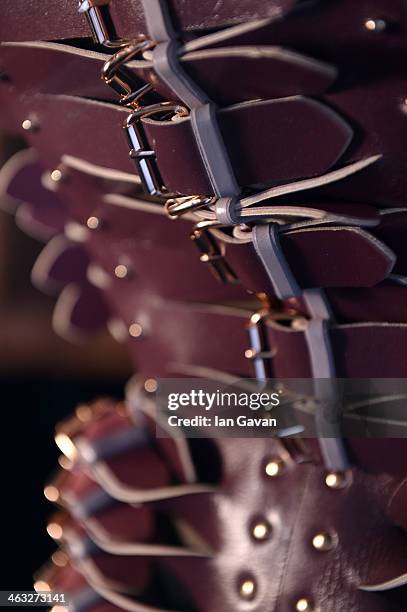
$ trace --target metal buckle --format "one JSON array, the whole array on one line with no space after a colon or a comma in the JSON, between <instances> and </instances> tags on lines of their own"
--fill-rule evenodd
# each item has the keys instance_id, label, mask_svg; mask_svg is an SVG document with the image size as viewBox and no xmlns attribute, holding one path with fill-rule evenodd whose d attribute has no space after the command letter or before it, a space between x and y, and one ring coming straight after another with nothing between
<instances>
[{"instance_id":1,"label":"metal buckle","mask_svg":"<svg viewBox=\"0 0 407 612\"><path fill-rule=\"evenodd\" d=\"M190 196L182 196L168 199L165 204L165 209L168 216L172 219L176 219L185 214L197 210L214 202L217 198L210 196L205 196L194 195Z\"/></svg>"},{"instance_id":2,"label":"metal buckle","mask_svg":"<svg viewBox=\"0 0 407 612\"><path fill-rule=\"evenodd\" d=\"M193 230L190 237L201 253L200 258L201 262L209 264L212 271L217 279L224 284L237 284L239 280L230 266L225 260L217 241L209 231L210 227L220 226L217 222L206 222L202 223L198 223Z\"/></svg>"},{"instance_id":3,"label":"metal buckle","mask_svg":"<svg viewBox=\"0 0 407 612\"><path fill-rule=\"evenodd\" d=\"M130 41L118 38L110 14L109 8L110 0L83 0L79 2L79 12L85 14L91 30L94 41L102 45L115 48L125 46Z\"/></svg>"},{"instance_id":4,"label":"metal buckle","mask_svg":"<svg viewBox=\"0 0 407 612\"><path fill-rule=\"evenodd\" d=\"M110 59L105 62L101 73L101 77L120 97L120 104L138 109L139 107L139 100L147 93L153 89L151 84L146 84L140 88L133 90L138 86L138 82L131 71L125 67L125 64L133 59L139 54L156 46L155 42L147 39L141 35L139 38L128 44L113 55Z\"/></svg>"},{"instance_id":5,"label":"metal buckle","mask_svg":"<svg viewBox=\"0 0 407 612\"><path fill-rule=\"evenodd\" d=\"M130 114L123 125L130 148L130 156L135 160L142 183L145 190L150 196L169 196L165 187L157 165L155 151L149 149L141 122L142 118L158 114L171 112L179 116L183 116L187 115L187 109L181 105L171 102L162 102L139 109Z\"/></svg>"}]
</instances>

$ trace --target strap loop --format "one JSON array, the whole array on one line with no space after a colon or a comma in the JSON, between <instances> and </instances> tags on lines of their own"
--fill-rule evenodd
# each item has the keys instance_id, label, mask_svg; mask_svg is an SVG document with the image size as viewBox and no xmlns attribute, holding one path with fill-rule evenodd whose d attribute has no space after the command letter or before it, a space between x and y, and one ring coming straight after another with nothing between
<instances>
[{"instance_id":1,"label":"strap loop","mask_svg":"<svg viewBox=\"0 0 407 612\"><path fill-rule=\"evenodd\" d=\"M253 243L257 254L262 262L276 294L279 299L284 299L295 296L301 295L301 290L291 271L279 242L277 224L255 225L252 231Z\"/></svg>"},{"instance_id":2,"label":"strap loop","mask_svg":"<svg viewBox=\"0 0 407 612\"><path fill-rule=\"evenodd\" d=\"M208 97L184 72L178 60L179 46L164 0L142 0L148 30L150 37L160 42L154 50L153 55L154 68L160 77L191 110L190 121L200 154L214 192L219 197L239 195L239 190L219 129L216 117L216 106L210 102Z\"/></svg>"}]
</instances>

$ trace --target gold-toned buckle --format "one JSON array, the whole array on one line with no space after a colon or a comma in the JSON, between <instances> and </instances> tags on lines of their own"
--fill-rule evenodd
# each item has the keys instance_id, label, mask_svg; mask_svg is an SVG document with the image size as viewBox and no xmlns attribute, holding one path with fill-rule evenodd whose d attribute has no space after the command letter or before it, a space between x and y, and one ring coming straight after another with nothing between
<instances>
[{"instance_id":1,"label":"gold-toned buckle","mask_svg":"<svg viewBox=\"0 0 407 612\"><path fill-rule=\"evenodd\" d=\"M165 210L168 216L172 219L176 219L185 214L209 205L215 202L216 198L211 196L205 196L194 195L190 196L181 196L167 199L165 206Z\"/></svg>"},{"instance_id":2,"label":"gold-toned buckle","mask_svg":"<svg viewBox=\"0 0 407 612\"><path fill-rule=\"evenodd\" d=\"M129 106L136 109L140 108L139 102L141 98L154 88L148 83L133 91L138 84L131 71L126 68L125 64L134 59L138 55L157 46L155 42L147 39L142 35L122 48L110 58L105 63L102 69L101 76L102 80L113 89L120 97L120 105Z\"/></svg>"},{"instance_id":3,"label":"gold-toned buckle","mask_svg":"<svg viewBox=\"0 0 407 612\"><path fill-rule=\"evenodd\" d=\"M221 225L217 222L208 222L207 221L196 224L190 236L192 240L201 253L200 257L200 261L209 265L213 273L218 280L224 284L237 284L239 281L236 275L228 263L224 258L224 255L215 237L210 233L209 229Z\"/></svg>"}]
</instances>

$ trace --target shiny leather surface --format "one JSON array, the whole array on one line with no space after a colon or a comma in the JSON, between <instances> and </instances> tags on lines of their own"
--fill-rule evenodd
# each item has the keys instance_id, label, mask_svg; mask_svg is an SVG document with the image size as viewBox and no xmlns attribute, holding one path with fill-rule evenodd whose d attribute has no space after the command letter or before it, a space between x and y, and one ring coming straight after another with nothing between
<instances>
[{"instance_id":1,"label":"shiny leather surface","mask_svg":"<svg viewBox=\"0 0 407 612\"><path fill-rule=\"evenodd\" d=\"M365 592L358 587L393 579L404 572L406 560L406 535L399 530L400 520L394 511L396 499L404 485L403 477L394 474L370 475L356 466L348 476L348 485L339 490L331 489L324 483L326 473L312 444L269 440L244 440L225 439L215 441L221 466L214 493L143 504L142 508L126 512L123 505L112 500L109 506L89 515L83 522L63 521L64 538L69 542L73 536L92 540L92 524L102 525L116 541L155 543L158 516L166 515L179 526L181 534L187 535L186 525L217 555L213 558L183 558L174 552L170 555L149 557L131 558L115 556L116 566L124 569L119 579L126 580L125 567L140 568L145 582L132 583L141 598L148 590L148 581L153 580L151 560L179 579L193 601L193 610L245 610L249 603L239 596L239 586L244 579L254 580L255 592L250 601L250 608L262 612L268 610L291 610L298 599L305 596L327 611L350 610L398 611L403 609L402 599L392 598L388 592ZM128 424L122 416L106 416L81 430L79 437L94 445L109 434L109 423L115 423L112 435L119 429L127 428ZM112 556L88 548L76 562L96 567L102 572L103 581L114 578ZM84 478L85 464L69 475L60 488L62 498L67 500L74 487L79 503L89 494L89 487L77 486ZM265 474L264 467L271 457L283 460L284 469L280 476L272 479ZM316 550L312 544L314 536L322 532L331 534L334 544L330 550ZM267 520L271 531L263 541L256 541L251 534L252 525ZM154 463L161 452L152 446L149 467L149 487L161 486L154 476ZM125 482L124 463L117 462L117 458L106 461L119 480ZM376 440L363 440L364 451L374 452ZM143 475L132 477L133 486L143 486ZM113 512L121 519L121 527L108 521ZM131 530L135 512L141 513L136 531ZM269 564L272 557L274 572L271 581ZM199 440L193 451L196 459L200 449ZM360 443L356 440L351 443L357 450ZM323 515L314 511L324 507Z\"/></svg>"},{"instance_id":2,"label":"shiny leather surface","mask_svg":"<svg viewBox=\"0 0 407 612\"><path fill-rule=\"evenodd\" d=\"M251 243L235 238L249 229L236 223L213 231L224 259L236 271L240 285L217 285L187 237L199 215L171 221L156 211L163 204L144 197L121 128L129 113L98 79L103 58L79 52L90 43L88 26L74 3L42 4L6 0L0 10L0 40L64 40L70 49L2 46L7 79L0 83L0 97L6 107L0 118L3 128L22 137L38 151L38 159L17 170L8 184L18 211L28 206L25 229L35 226L53 238L44 251L43 279L61 293L56 308L61 333L109 325L126 342L139 376L125 406L107 402L99 418L62 424L76 449L68 469L56 478L61 510L62 542L69 554L64 569L54 569L49 584L72 593L85 609L103 611L129 609L128 596L158 609L203 612L291 612L304 597L315 612L400 612L406 608L405 577L407 562L405 527L405 440L351 439L344 444L350 463L341 487L327 486L326 458L319 440L255 439L178 440L156 436L151 394L143 393L157 377L199 375L253 377L253 362L244 355L250 344L246 328L255 310L269 309L258 324L264 331L267 364L275 377L313 377L313 361L307 328L317 317L302 295L278 303ZM324 288L331 319L324 324L338 377L407 378L406 259L405 253L406 13L404 3L393 0L306 2L198 2L174 0L167 4L186 52L180 62L183 71L218 104L217 122L243 197L269 187L317 177L376 154L382 156L364 170L326 185L260 202L260 206L311 208L343 217L341 221L273 213L266 220L280 223L279 238L284 255L301 288ZM167 188L181 194L210 194L212 189L189 117L167 120L144 117L142 125ZM119 35L133 36L146 30L140 1L112 0L111 14ZM157 78L149 57L131 68L140 80L154 83L154 101L174 97ZM220 27L271 16L252 30L241 28L224 33ZM283 460L281 475L268 477L264 468L271 458ZM328 533L328 550L318 549L313 538ZM253 530L257 523L266 524L266 537L258 541ZM62 180L49 183L49 172L59 168ZM212 39L194 40L195 34L212 31ZM20 127L25 118L32 120L31 132ZM51 252L63 233L61 251ZM31 52L33 71L24 70ZM88 228L91 217L96 217L97 229Z\"/></svg>"},{"instance_id":3,"label":"shiny leather surface","mask_svg":"<svg viewBox=\"0 0 407 612\"><path fill-rule=\"evenodd\" d=\"M69 0L63 0L56 11L53 1L44 2L41 7L33 0L29 4L23 0L5 0L0 13L2 25L0 32L0 40L65 39L75 37L89 37L89 27L83 15L78 14L77 5ZM291 9L295 4L294 0L273 0L265 4L257 0L245 0L238 4L224 0L220 3L212 0L204 6L194 0L174 0L171 5L183 29L188 30L201 30L243 22L248 19L277 18ZM145 33L144 16L140 0L115 0L112 4L111 13L118 35L131 38L141 33ZM45 13L53 16L49 22L43 19Z\"/></svg>"},{"instance_id":4,"label":"shiny leather surface","mask_svg":"<svg viewBox=\"0 0 407 612\"><path fill-rule=\"evenodd\" d=\"M258 98L276 98L299 94L317 95L329 88L336 79L336 71L334 67L305 56L273 47L244 46L230 49L194 51L183 55L182 62L187 71L211 96L217 104L226 105ZM104 63L109 59L109 55L61 44L35 43L4 43L0 50L2 68L12 79L13 85L19 90L49 94L61 94L89 97L116 102L116 94L101 81L100 74ZM144 81L154 82L158 93L165 98L174 98L173 93L163 82L158 84L151 60L129 62L128 68L140 87ZM258 74L271 72L276 76L273 80L259 80ZM34 64L35 70L27 72L26 68L27 62ZM227 90L223 85L226 74L229 80Z\"/></svg>"}]
</instances>

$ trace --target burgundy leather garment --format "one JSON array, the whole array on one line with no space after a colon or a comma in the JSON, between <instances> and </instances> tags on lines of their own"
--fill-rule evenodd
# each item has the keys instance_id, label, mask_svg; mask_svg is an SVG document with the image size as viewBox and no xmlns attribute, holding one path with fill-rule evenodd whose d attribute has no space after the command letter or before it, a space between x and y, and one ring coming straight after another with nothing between
<instances>
[{"instance_id":1,"label":"burgundy leather garment","mask_svg":"<svg viewBox=\"0 0 407 612\"><path fill-rule=\"evenodd\" d=\"M405 396L394 383L388 394L376 396L369 436L354 424L353 406L344 405L344 426L330 437L306 438L284 433L253 438L175 436L156 418L156 392L162 378L219 382L256 378L311 380L316 390L324 378L335 392L340 379L368 379L375 393L383 379L407 379L406 140L406 4L401 0L262 1L94 0L37 3L5 0L0 9L1 129L24 139L28 147L0 169L0 189L14 205L19 226L47 242L34 267L31 279L46 291L59 294L52 323L57 332L73 339L104 326L128 349L136 375L128 383L124 404L107 399L78 407L74 417L56 426L56 442L63 455L60 470L44 491L59 506L47 529L59 548L38 575L35 587L66 591L74 610L156 612L404 612L407 586ZM296 425L318 431L318 417L300 401Z\"/></svg>"},{"instance_id":2,"label":"burgundy leather garment","mask_svg":"<svg viewBox=\"0 0 407 612\"><path fill-rule=\"evenodd\" d=\"M133 568L125 552L140 550L136 557L150 565L152 561L163 571L182 581L185 589L202 610L225 609L240 609L242 601L253 601L254 609L269 609L271 601L276 609L289 610L306 593L327 604L327 609L362 609L383 610L394 609L384 595L368 591L369 586L390 581L405 569L406 555L404 536L398 527L401 523L395 510L397 497L403 487L404 477L399 473L378 476L359 469L343 475L340 483L323 468L317 447L304 442L291 445L271 440L241 440L225 439L216 441L219 468L212 491L203 492L186 489L183 497L171 497L171 487L166 497L132 509L121 502L95 495L103 486L117 495L160 495L160 488L172 481L157 478L157 453L162 456L163 448L155 448L152 439L150 457L143 460L149 474L146 489L145 470L125 475L129 463L120 459L125 453L113 442L129 430L129 423L123 415L113 412L87 425L73 440L79 454L79 463L62 482L54 481L59 491L59 501L77 517L74 521L58 515L52 519L53 524L60 525L69 550L80 537L82 545L71 561L88 577L91 585L97 568L99 579L94 588L103 594L103 585L116 578L125 579L125 568ZM181 543L174 547L160 535L161 548L157 546L155 538L164 518L171 521ZM133 581L132 586L141 598L148 598L147 581L142 588ZM245 597L243 585L248 581L254 582L255 595ZM279 571L271 581L269 574L270 557ZM181 481L179 469L172 485L173 495ZM394 468L389 458L380 464L391 472ZM118 565L110 565L109 554L114 549ZM170 470L176 455L167 455L167 465ZM246 461L255 447L256 461ZM324 507L324 516L315 513L315 507ZM353 440L353 450L359 452L359 441ZM222 571L220 576L218 555L221 555ZM107 459L99 455L109 448ZM279 466L274 475L269 465ZM121 567L118 577L110 572ZM92 458L91 448L96 451L97 459ZM96 484L85 475L88 470ZM146 575L134 566L140 577ZM148 397L137 401L152 402ZM329 607L333 597L336 607ZM89 535L94 546L87 544ZM137 451L142 453L139 439ZM295 528L295 537L289 535Z\"/></svg>"},{"instance_id":3,"label":"burgundy leather garment","mask_svg":"<svg viewBox=\"0 0 407 612\"><path fill-rule=\"evenodd\" d=\"M192 75L217 103L224 105L260 98L281 98L295 94L317 95L329 89L338 74L333 66L295 52L268 46L262 47L246 45L229 48L190 51L183 56L182 60L188 73ZM107 54L69 46L61 43L39 42L4 43L0 53L3 70L13 73L13 82L19 90L48 94L62 94L91 97L105 100L116 101L114 92L106 88L98 73L109 58ZM143 81L154 81L153 63L148 60L134 60L126 64L137 86L142 87ZM164 97L171 97L171 91L165 84L157 83L157 92ZM276 80L261 80L258 75L269 71L279 76ZM26 60L34 62L37 70L27 73ZM229 86L227 91L222 88L222 81L229 77Z\"/></svg>"}]
</instances>

